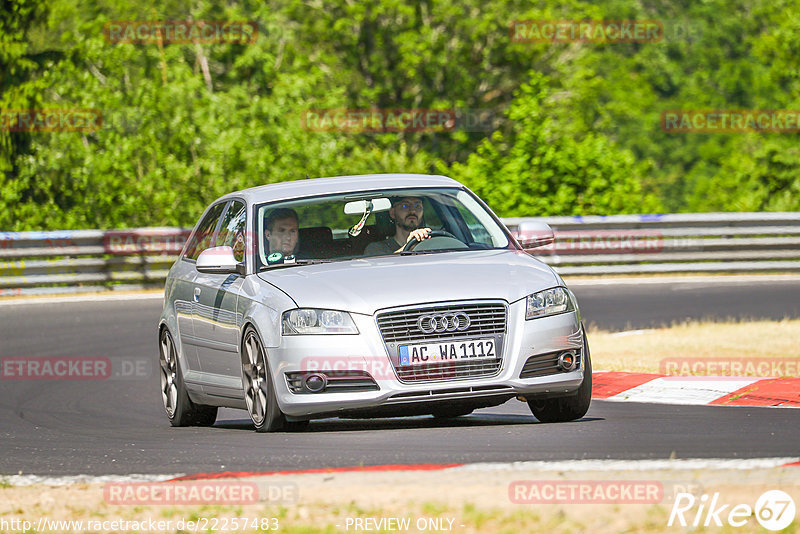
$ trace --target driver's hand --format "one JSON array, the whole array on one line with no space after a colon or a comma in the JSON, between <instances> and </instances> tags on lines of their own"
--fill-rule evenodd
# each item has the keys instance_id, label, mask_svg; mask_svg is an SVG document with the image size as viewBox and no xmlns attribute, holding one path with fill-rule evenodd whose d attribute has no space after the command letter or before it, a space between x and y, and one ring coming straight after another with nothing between
<instances>
[{"instance_id":1,"label":"driver's hand","mask_svg":"<svg viewBox=\"0 0 800 534\"><path fill-rule=\"evenodd\" d=\"M412 239L416 239L421 242L423 240L428 238L430 233L432 230L429 228L422 228L411 231L407 239L406 244ZM395 253L403 252L405 245L395 251Z\"/></svg>"},{"instance_id":2,"label":"driver's hand","mask_svg":"<svg viewBox=\"0 0 800 534\"><path fill-rule=\"evenodd\" d=\"M407 243L413 239L417 239L417 241L421 241L428 238L431 232L431 228L421 228L412 231L409 235L406 242Z\"/></svg>"}]
</instances>

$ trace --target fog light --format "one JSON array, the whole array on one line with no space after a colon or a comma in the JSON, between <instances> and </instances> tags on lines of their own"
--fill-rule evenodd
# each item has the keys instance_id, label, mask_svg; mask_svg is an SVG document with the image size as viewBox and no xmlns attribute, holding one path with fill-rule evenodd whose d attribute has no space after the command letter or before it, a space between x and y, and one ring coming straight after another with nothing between
<instances>
[{"instance_id":1,"label":"fog light","mask_svg":"<svg viewBox=\"0 0 800 534\"><path fill-rule=\"evenodd\" d=\"M327 380L325 376L320 374L310 374L304 377L304 384L305 388L313 393L319 392L325 389L327 384Z\"/></svg>"},{"instance_id":2,"label":"fog light","mask_svg":"<svg viewBox=\"0 0 800 534\"><path fill-rule=\"evenodd\" d=\"M557 363L558 368L563 371L568 372L574 370L576 366L576 356L574 352L570 351L563 353L559 355Z\"/></svg>"}]
</instances>

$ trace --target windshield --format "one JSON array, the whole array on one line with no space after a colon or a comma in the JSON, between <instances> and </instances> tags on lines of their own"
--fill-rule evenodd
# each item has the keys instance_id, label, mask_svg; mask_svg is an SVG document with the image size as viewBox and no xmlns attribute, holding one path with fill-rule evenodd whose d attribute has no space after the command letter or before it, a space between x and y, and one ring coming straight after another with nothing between
<instances>
[{"instance_id":1,"label":"windshield","mask_svg":"<svg viewBox=\"0 0 800 534\"><path fill-rule=\"evenodd\" d=\"M258 254L259 268L281 265L325 261L337 261L393 254L417 254L464 250L509 248L511 245L504 230L469 192L457 188L424 188L337 194L264 204L256 207L256 230L258 237ZM432 232L430 237L403 251L409 232L419 228L430 228Z\"/></svg>"}]
</instances>

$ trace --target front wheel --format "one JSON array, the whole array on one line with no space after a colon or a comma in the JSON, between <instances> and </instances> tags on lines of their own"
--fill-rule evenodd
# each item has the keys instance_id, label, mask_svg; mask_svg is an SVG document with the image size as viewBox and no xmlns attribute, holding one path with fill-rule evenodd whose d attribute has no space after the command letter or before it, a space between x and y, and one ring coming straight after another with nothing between
<instances>
[{"instance_id":1,"label":"front wheel","mask_svg":"<svg viewBox=\"0 0 800 534\"><path fill-rule=\"evenodd\" d=\"M590 406L592 389L592 369L588 342L584 332L583 340L584 344L584 379L575 395L551 399L539 400L534 399L528 401L529 408L535 417L540 421L545 423L574 421L581 418L586 414Z\"/></svg>"},{"instance_id":2,"label":"front wheel","mask_svg":"<svg viewBox=\"0 0 800 534\"><path fill-rule=\"evenodd\" d=\"M308 429L310 421L306 420L301 420L299 421L286 421L283 427L285 431L292 432L302 432Z\"/></svg>"},{"instance_id":3,"label":"front wheel","mask_svg":"<svg viewBox=\"0 0 800 534\"><path fill-rule=\"evenodd\" d=\"M187 392L173 339L167 329L163 328L161 332L159 342L160 378L162 401L166 413L171 425L176 427L185 426L210 426L214 424L217 416L218 408L214 406L199 405L192 402L189 397Z\"/></svg>"},{"instance_id":4,"label":"front wheel","mask_svg":"<svg viewBox=\"0 0 800 534\"><path fill-rule=\"evenodd\" d=\"M265 352L255 329L249 326L245 333L241 354L242 372L245 400L249 414L257 432L272 432L282 429L286 423L284 415L279 409Z\"/></svg>"}]
</instances>

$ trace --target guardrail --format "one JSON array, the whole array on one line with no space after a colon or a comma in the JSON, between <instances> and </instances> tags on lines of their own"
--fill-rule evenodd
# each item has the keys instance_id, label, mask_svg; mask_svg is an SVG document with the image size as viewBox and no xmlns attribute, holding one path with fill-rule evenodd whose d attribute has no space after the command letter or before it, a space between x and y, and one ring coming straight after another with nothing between
<instances>
[{"instance_id":1,"label":"guardrail","mask_svg":"<svg viewBox=\"0 0 800 534\"><path fill-rule=\"evenodd\" d=\"M554 229L556 244L536 250L535 255L564 275L652 274L673 273L772 272L800 271L800 213L796 212L770 213L726 213L518 218L508 218L503 221L512 231L516 231L519 224L526 221L540 221L548 223Z\"/></svg>"},{"instance_id":2,"label":"guardrail","mask_svg":"<svg viewBox=\"0 0 800 534\"><path fill-rule=\"evenodd\" d=\"M170 267L177 257L191 229L164 227L106 231L100 230L51 231L39 232L0 232L0 296L68 292L97 291L103 289L140 289L162 287Z\"/></svg>"},{"instance_id":3,"label":"guardrail","mask_svg":"<svg viewBox=\"0 0 800 534\"><path fill-rule=\"evenodd\" d=\"M502 220L513 231L517 231L519 224L526 221L541 221L550 224L556 234L556 243L536 250L536 256L566 276L577 275L751 272L800 272L800 212L777 213L730 213L514 218ZM86 230L43 232L0 232L0 296L46 293L161 287L190 230L182 228L142 228L127 230Z\"/></svg>"}]
</instances>

